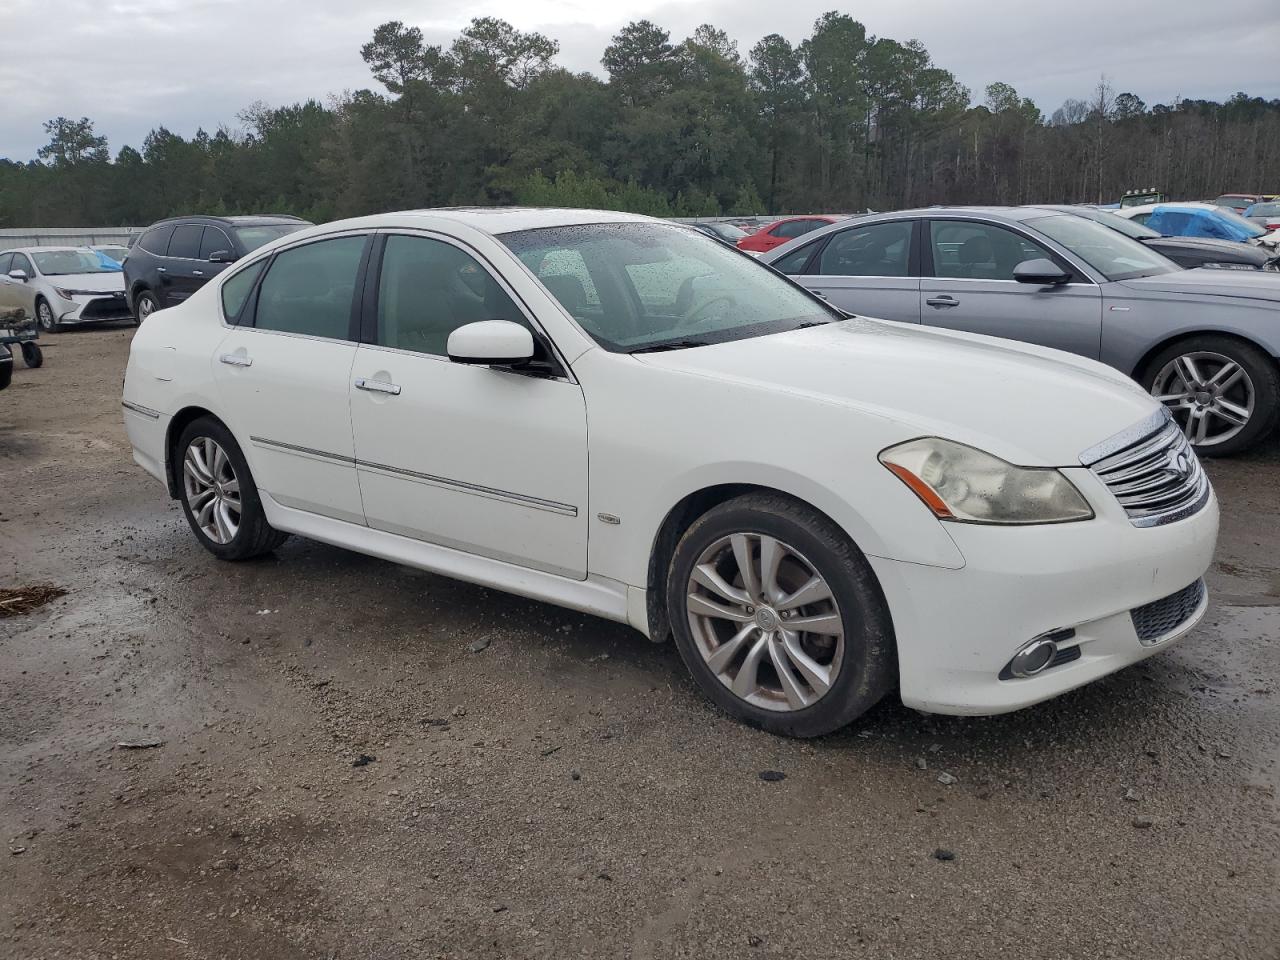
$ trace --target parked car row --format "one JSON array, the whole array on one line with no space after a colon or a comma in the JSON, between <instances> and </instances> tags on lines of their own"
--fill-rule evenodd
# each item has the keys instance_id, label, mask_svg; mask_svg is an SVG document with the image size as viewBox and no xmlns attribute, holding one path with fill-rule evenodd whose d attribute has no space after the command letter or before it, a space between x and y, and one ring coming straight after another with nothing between
<instances>
[{"instance_id":1,"label":"parked car row","mask_svg":"<svg viewBox=\"0 0 1280 960\"><path fill-rule=\"evenodd\" d=\"M1199 452L1224 455L1243 451L1271 433L1280 417L1280 278L1263 271L1183 269L1154 249L1098 221L1100 216L1033 208L934 208L863 217L834 224L764 255L763 260L849 313L1030 342L1099 360L1132 377L1165 406Z\"/></svg>"},{"instance_id":2,"label":"parked car row","mask_svg":"<svg viewBox=\"0 0 1280 960\"><path fill-rule=\"evenodd\" d=\"M1191 324L1178 295L1214 302L1222 284L1273 279L1178 268L1150 248L1092 221L1053 211L926 210L832 223L765 255L799 283L683 226L604 211L454 209L373 216L302 230L258 249L170 309L153 313L134 336L123 390L124 420L136 460L180 502L196 541L217 557L235 561L273 550L291 533L628 623L657 641L671 635L700 689L733 715L777 733L811 737L845 726L890 692L924 712L986 714L1018 709L1078 687L1165 649L1203 619L1218 522L1217 499L1188 439L1215 440L1231 426L1256 431L1263 417L1236 422L1246 387L1262 410L1265 368L1221 356L1217 340L1163 347L1156 327ZM1006 333L1126 366L1145 358L1182 406L1166 408L1121 372L1088 358L982 333ZM828 301L910 322L854 319Z\"/></svg>"}]
</instances>

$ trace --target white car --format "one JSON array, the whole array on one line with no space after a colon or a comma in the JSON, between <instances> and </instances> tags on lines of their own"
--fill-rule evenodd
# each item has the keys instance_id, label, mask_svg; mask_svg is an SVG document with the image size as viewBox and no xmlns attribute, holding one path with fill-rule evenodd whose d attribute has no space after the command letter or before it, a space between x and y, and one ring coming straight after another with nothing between
<instances>
[{"instance_id":1,"label":"white car","mask_svg":"<svg viewBox=\"0 0 1280 960\"><path fill-rule=\"evenodd\" d=\"M671 635L700 687L730 713L775 732L810 737L843 727L895 687L907 706L940 713L998 714L1053 697L1163 650L1199 622L1208 602L1202 578L1216 546L1218 504L1195 455L1161 406L1121 374L1095 362L1026 344L846 316L769 268L680 226L631 215L596 211L476 209L389 214L313 227L263 247L174 308L154 314L134 337L124 389L125 421L136 461L180 499L198 542L228 561L271 551L291 533L630 624L656 641Z\"/></svg>"},{"instance_id":2,"label":"white car","mask_svg":"<svg viewBox=\"0 0 1280 960\"><path fill-rule=\"evenodd\" d=\"M0 274L25 287L34 305L35 317L45 332L57 332L65 326L85 323L133 319L125 298L123 273L120 264L107 255L89 247L29 247L0 251Z\"/></svg>"}]
</instances>

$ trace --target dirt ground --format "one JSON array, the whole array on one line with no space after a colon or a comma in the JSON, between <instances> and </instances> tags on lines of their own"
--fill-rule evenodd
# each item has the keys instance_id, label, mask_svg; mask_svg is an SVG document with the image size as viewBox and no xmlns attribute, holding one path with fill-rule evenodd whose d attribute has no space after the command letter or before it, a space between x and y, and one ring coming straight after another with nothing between
<instances>
[{"instance_id":1,"label":"dirt ground","mask_svg":"<svg viewBox=\"0 0 1280 960\"><path fill-rule=\"evenodd\" d=\"M131 329L104 327L48 337L44 369L19 368L0 400L0 590L47 582L68 591L35 611L0 621L0 957L24 958L756 958L1280 958L1280 447L1209 467L1223 504L1223 536L1210 582L1215 601L1203 626L1171 651L1060 700L1003 718L931 718L887 702L847 732L815 742L791 742L748 729L715 712L687 680L676 653L621 626L294 538L272 557L239 566L219 562L199 548L166 492L131 462L118 400Z\"/></svg>"}]
</instances>

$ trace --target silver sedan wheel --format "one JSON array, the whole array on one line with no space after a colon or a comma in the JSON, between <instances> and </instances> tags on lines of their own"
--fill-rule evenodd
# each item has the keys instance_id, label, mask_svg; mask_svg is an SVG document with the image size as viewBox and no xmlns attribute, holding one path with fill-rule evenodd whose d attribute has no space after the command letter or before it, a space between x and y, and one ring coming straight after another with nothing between
<instances>
[{"instance_id":1,"label":"silver sedan wheel","mask_svg":"<svg viewBox=\"0 0 1280 960\"><path fill-rule=\"evenodd\" d=\"M220 445L210 437L196 437L186 449L183 464L184 490L187 503L198 527L209 539L218 544L228 544L236 537L241 520L241 499L239 482L230 459Z\"/></svg>"},{"instance_id":2,"label":"silver sedan wheel","mask_svg":"<svg viewBox=\"0 0 1280 960\"><path fill-rule=\"evenodd\" d=\"M1190 441L1198 447L1209 447L1230 440L1246 427L1254 413L1255 389L1249 375L1238 362L1223 354L1207 351L1195 351L1175 358L1160 369L1152 384L1152 395L1168 407Z\"/></svg>"},{"instance_id":3,"label":"silver sedan wheel","mask_svg":"<svg viewBox=\"0 0 1280 960\"><path fill-rule=\"evenodd\" d=\"M687 586L687 614L694 642L712 673L739 698L755 706L773 711L796 711L812 706L827 693L838 677L844 654L844 622L831 587L814 566L798 551L774 537L752 533L736 533L715 541L698 557Z\"/></svg>"}]
</instances>

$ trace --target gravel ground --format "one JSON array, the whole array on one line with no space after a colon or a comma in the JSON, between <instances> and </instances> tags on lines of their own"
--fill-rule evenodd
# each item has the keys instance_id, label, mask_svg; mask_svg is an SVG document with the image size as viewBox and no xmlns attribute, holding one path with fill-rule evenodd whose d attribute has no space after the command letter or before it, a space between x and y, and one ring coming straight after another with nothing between
<instances>
[{"instance_id":1,"label":"gravel ground","mask_svg":"<svg viewBox=\"0 0 1280 960\"><path fill-rule=\"evenodd\" d=\"M218 562L198 547L166 493L132 463L117 401L131 330L104 328L50 336L43 370L19 369L0 401L0 589L47 582L68 591L37 610L0 623L0 953L26 958L787 957L1280 958L1280 500L1280 447L1209 467L1223 503L1223 536L1210 583L1215 601L1203 627L1167 653L1049 704L1001 718L930 718L886 702L848 732L813 742L782 741L720 716L687 681L675 651L620 626L294 538L272 557L238 566Z\"/></svg>"}]
</instances>

